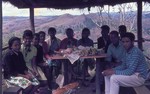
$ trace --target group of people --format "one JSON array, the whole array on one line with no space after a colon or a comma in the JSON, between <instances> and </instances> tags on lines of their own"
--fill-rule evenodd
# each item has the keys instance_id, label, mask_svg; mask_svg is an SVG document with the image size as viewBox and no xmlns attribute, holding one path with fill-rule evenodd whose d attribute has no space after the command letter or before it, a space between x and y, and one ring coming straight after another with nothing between
<instances>
[{"instance_id":1,"label":"group of people","mask_svg":"<svg viewBox=\"0 0 150 94\"><path fill-rule=\"evenodd\" d=\"M41 69L45 76L47 80L49 89L53 90L53 80L54 72L53 72L55 69L55 74L56 78L61 72L61 68L63 63L64 71L64 85L68 84L70 83L69 74L70 72L72 75L72 77L76 76L75 72L74 72L72 64L67 60L51 60L46 56L49 55L53 55L57 54L56 51L64 50L64 49L77 47L79 46L90 47L94 47L93 42L93 40L89 38L90 34L90 30L88 28L84 28L82 31L82 36L80 40L75 39L73 30L70 28L66 29L66 33L67 37L65 39L61 40L60 39L56 37L56 28L52 27L48 29L49 38L45 40L46 34L43 30L38 33L33 34L31 30L25 30L22 37L23 41L21 43L21 39L17 37L12 37L9 41L8 43L9 49L5 55L4 58L3 65L4 71L4 75L5 79L8 79L13 76L20 76L30 80L35 76L38 80L42 78L39 72L39 69ZM134 46L134 42L135 38L134 34L129 32L126 32L126 26L123 25L119 26L119 32L117 31L113 31L109 32L110 30L109 26L105 25L104 24L101 28L101 34L102 36L97 39L98 47L96 48L100 49L104 49L105 53L107 53L107 57L102 59L97 59L96 62L102 62L100 63L99 64L100 70L99 75L103 75L104 77L105 78L100 78L100 85L104 85L104 81L105 83L105 94L118 94L119 90L119 86L131 86L129 87L139 86L143 84L146 78L148 68L143 54L139 49ZM82 63L82 73L83 79L82 84L83 86L87 86L85 83L85 79L87 72L87 67L93 64L93 59L84 59ZM28 93L23 93L26 94Z\"/></svg>"},{"instance_id":2,"label":"group of people","mask_svg":"<svg viewBox=\"0 0 150 94\"><path fill-rule=\"evenodd\" d=\"M123 25L119 26L119 32L117 31L111 31L109 34L109 27L106 25L101 27L102 31L102 38L101 36L98 40L98 47L100 48L104 47L107 54L107 57L104 59L99 59L101 60L100 67L100 75L103 75L104 77L104 83L102 78L100 83L102 86L100 87L103 87L102 83L103 85L105 82L105 94L119 94L119 88L120 86L125 87L137 87L143 85L146 79L148 68L147 63L143 54L141 50L134 46L135 39L135 35L133 33L129 32L127 32L126 27ZM120 37L119 35L120 33Z\"/></svg>"}]
</instances>

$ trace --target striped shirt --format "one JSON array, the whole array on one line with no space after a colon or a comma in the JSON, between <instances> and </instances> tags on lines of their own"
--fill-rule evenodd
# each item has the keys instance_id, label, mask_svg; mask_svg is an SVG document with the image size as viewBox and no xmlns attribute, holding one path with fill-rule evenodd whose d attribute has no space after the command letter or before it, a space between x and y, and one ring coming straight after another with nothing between
<instances>
[{"instance_id":1,"label":"striped shirt","mask_svg":"<svg viewBox=\"0 0 150 94\"><path fill-rule=\"evenodd\" d=\"M135 73L139 73L140 75L141 76L146 79L147 74L148 66L146 62L145 58L141 50L140 51L137 47L133 47L130 51L125 53L125 56L122 61L123 61L121 65L115 68L114 69L116 75L131 75Z\"/></svg>"}]
</instances>

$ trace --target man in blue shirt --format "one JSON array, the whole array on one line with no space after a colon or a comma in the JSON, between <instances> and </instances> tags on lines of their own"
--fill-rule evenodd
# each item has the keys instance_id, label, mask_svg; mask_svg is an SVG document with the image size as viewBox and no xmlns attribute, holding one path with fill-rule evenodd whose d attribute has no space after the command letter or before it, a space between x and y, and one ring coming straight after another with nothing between
<instances>
[{"instance_id":1,"label":"man in blue shirt","mask_svg":"<svg viewBox=\"0 0 150 94\"><path fill-rule=\"evenodd\" d=\"M122 60L122 64L120 66L110 69L105 70L101 73L105 76L105 94L119 94L119 86L128 87L136 87L141 85L144 84L146 78L148 67L146 63L145 57L144 57L143 53L139 49L134 46L134 41L135 37L133 33L128 33L130 32L126 33L125 34L122 38L122 42L124 47L126 50L124 58Z\"/></svg>"},{"instance_id":2,"label":"man in blue shirt","mask_svg":"<svg viewBox=\"0 0 150 94\"><path fill-rule=\"evenodd\" d=\"M111 43L108 48L107 52L108 58L107 56L106 60L110 65L110 67L113 67L119 65L121 62L121 60L124 56L125 50L123 46L121 41L120 41L118 32L116 31L111 31L110 33L110 37Z\"/></svg>"},{"instance_id":3,"label":"man in blue shirt","mask_svg":"<svg viewBox=\"0 0 150 94\"><path fill-rule=\"evenodd\" d=\"M54 27L50 27L48 30L48 33L49 37L46 41L48 45L48 55L52 56L56 54L56 53L54 52L59 50L61 40L58 38L56 36L57 31L56 30ZM56 78L60 73L61 68L61 64L60 60L50 60L47 58L48 63L49 67L49 74L51 75L51 79L53 82L54 79L52 78ZM53 87L53 84L50 85Z\"/></svg>"}]
</instances>

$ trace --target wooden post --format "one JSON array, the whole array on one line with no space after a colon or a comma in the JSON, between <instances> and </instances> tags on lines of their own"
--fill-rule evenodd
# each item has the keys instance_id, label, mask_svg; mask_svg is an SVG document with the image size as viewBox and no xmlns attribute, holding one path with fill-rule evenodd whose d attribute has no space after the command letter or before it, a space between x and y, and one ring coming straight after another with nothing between
<instances>
[{"instance_id":1,"label":"wooden post","mask_svg":"<svg viewBox=\"0 0 150 94\"><path fill-rule=\"evenodd\" d=\"M30 24L32 32L35 33L35 32L34 19L34 8L32 8L34 7L30 8Z\"/></svg>"},{"instance_id":2,"label":"wooden post","mask_svg":"<svg viewBox=\"0 0 150 94\"><path fill-rule=\"evenodd\" d=\"M0 0L0 94L2 94L2 44L3 46L2 41L3 41L2 38L2 0Z\"/></svg>"},{"instance_id":3,"label":"wooden post","mask_svg":"<svg viewBox=\"0 0 150 94\"><path fill-rule=\"evenodd\" d=\"M103 62L96 62L96 94L102 94L101 90L100 79L103 79L103 77L101 73L99 72L101 72L100 69L100 64L98 64Z\"/></svg>"},{"instance_id":4,"label":"wooden post","mask_svg":"<svg viewBox=\"0 0 150 94\"><path fill-rule=\"evenodd\" d=\"M137 11L137 37L138 39L137 38L138 42L138 47L142 50L143 50L142 39L142 0L138 0L137 3L138 6Z\"/></svg>"}]
</instances>

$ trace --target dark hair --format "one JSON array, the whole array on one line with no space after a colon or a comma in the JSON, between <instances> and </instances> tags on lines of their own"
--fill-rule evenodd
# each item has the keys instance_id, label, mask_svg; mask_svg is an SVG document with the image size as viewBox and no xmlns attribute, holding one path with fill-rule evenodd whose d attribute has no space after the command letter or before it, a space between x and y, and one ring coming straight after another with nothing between
<instances>
[{"instance_id":1,"label":"dark hair","mask_svg":"<svg viewBox=\"0 0 150 94\"><path fill-rule=\"evenodd\" d=\"M50 27L48 30L48 33L49 35L51 31L52 32L56 34L56 29L54 27Z\"/></svg>"},{"instance_id":2,"label":"dark hair","mask_svg":"<svg viewBox=\"0 0 150 94\"><path fill-rule=\"evenodd\" d=\"M73 34L73 29L69 28L66 29L66 34L72 32Z\"/></svg>"},{"instance_id":3,"label":"dark hair","mask_svg":"<svg viewBox=\"0 0 150 94\"><path fill-rule=\"evenodd\" d=\"M114 30L115 31L111 31L110 34L113 34L117 36L118 37L119 37L119 33L118 32Z\"/></svg>"},{"instance_id":4,"label":"dark hair","mask_svg":"<svg viewBox=\"0 0 150 94\"><path fill-rule=\"evenodd\" d=\"M16 40L21 42L21 39L17 37L13 37L9 39L8 44L9 49L11 49L12 45L13 45L14 41L16 41Z\"/></svg>"},{"instance_id":5,"label":"dark hair","mask_svg":"<svg viewBox=\"0 0 150 94\"><path fill-rule=\"evenodd\" d=\"M39 34L44 34L45 37L46 33L43 31L41 31L37 34L41 35Z\"/></svg>"},{"instance_id":6,"label":"dark hair","mask_svg":"<svg viewBox=\"0 0 150 94\"><path fill-rule=\"evenodd\" d=\"M125 31L127 31L126 28L126 26L125 25L121 25L120 24L119 29L121 29Z\"/></svg>"},{"instance_id":7,"label":"dark hair","mask_svg":"<svg viewBox=\"0 0 150 94\"><path fill-rule=\"evenodd\" d=\"M127 37L128 38L132 41L136 40L135 39L135 35L133 33L129 32L125 33L122 37L123 38Z\"/></svg>"},{"instance_id":8,"label":"dark hair","mask_svg":"<svg viewBox=\"0 0 150 94\"><path fill-rule=\"evenodd\" d=\"M105 25L101 26L102 31L103 30L105 30L109 31L110 29L108 25Z\"/></svg>"},{"instance_id":9,"label":"dark hair","mask_svg":"<svg viewBox=\"0 0 150 94\"><path fill-rule=\"evenodd\" d=\"M39 33L35 33L33 36L40 38L39 37Z\"/></svg>"},{"instance_id":10,"label":"dark hair","mask_svg":"<svg viewBox=\"0 0 150 94\"><path fill-rule=\"evenodd\" d=\"M23 34L23 38L25 38L27 36L33 38L33 34L31 30L25 30Z\"/></svg>"},{"instance_id":11,"label":"dark hair","mask_svg":"<svg viewBox=\"0 0 150 94\"><path fill-rule=\"evenodd\" d=\"M90 30L88 28L84 28L82 31L82 33L86 33L85 32L88 34L89 37L90 33Z\"/></svg>"}]
</instances>

